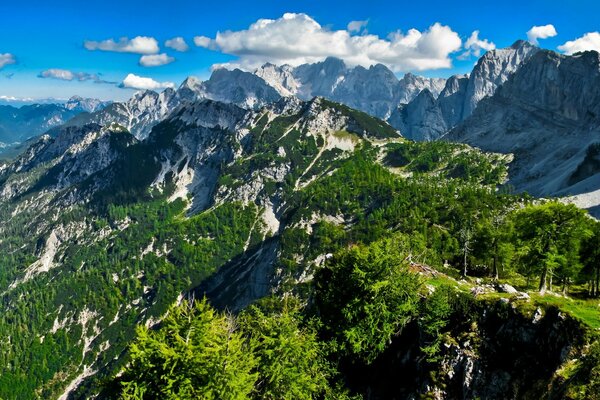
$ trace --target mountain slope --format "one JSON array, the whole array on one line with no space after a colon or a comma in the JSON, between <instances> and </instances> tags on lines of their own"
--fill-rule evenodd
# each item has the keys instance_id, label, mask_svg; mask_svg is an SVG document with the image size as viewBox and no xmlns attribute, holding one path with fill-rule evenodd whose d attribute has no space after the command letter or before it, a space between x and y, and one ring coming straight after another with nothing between
<instances>
[{"instance_id":1,"label":"mountain slope","mask_svg":"<svg viewBox=\"0 0 600 400\"><path fill-rule=\"evenodd\" d=\"M56 397L70 384L70 391L91 375L107 373L115 367L137 321L153 324L179 296L195 287L227 261L260 245L267 235L277 235L282 224L281 215L292 195L348 157L362 138L398 137L396 132L386 124L354 110L319 99L304 103L290 98L255 112L232 105L208 100L190 103L154 128L146 141L140 142L116 123L105 127L93 124L63 128L55 137L43 136L17 159L0 170L0 221L0 246L5 256L0 274L0 292L3 299L0 338L20 337L1 357L0 392L4 398ZM275 258L260 257L269 272L274 270ZM36 373L22 375L21 365L27 365ZM43 288L44 296L23 296ZM38 315L25 322L24 315Z\"/></svg>"},{"instance_id":2,"label":"mountain slope","mask_svg":"<svg viewBox=\"0 0 600 400\"><path fill-rule=\"evenodd\" d=\"M292 96L255 110L206 99L184 103L153 127L142 142L117 124L64 127L55 137L43 136L18 158L0 169L0 252L5 255L0 275L0 396L9 399L53 398L90 398L124 368L130 358L126 350L138 325L157 326L173 303L208 294L213 304L236 312L263 297L311 299L316 274L333 254L394 237L403 250L402 262L422 271L432 270L431 264L449 273L464 260L462 235L474 219L482 223L521 204L522 199L495 190L505 179L507 157L448 142L416 143L405 140L389 124L344 105L320 98L304 102ZM474 361L475 347L466 344L462 332L475 340L480 334L472 319L458 318L457 339L442 353L449 364L438 371L457 371ZM461 385L461 374L448 375L441 384L422 371L413 387L403 387L404 393L462 393L445 384ZM486 385L472 384L479 394L502 393L510 389L529 391L529 380L517 376L501 380L489 391ZM481 362L481 369L471 370L475 379L506 375L506 367L490 367ZM564 360L559 358L566 341L561 339L543 373L553 374ZM384 279L370 290L356 290L356 295L387 294L389 282ZM484 266L490 254L473 255L473 273ZM365 375L354 388L377 383ZM337 279L362 276L359 268L350 274L342 273ZM389 342L369 325L367 329L383 343ZM535 359L537 352L526 350L523 360ZM533 379L542 386L548 383L546 375ZM378 385L375 390L391 391L395 386ZM528 316L525 332L536 328ZM334 290L347 288L343 282L335 282ZM486 307L476 315L489 315ZM492 322L489 332L498 332ZM395 361L405 358L390 354Z\"/></svg>"},{"instance_id":3,"label":"mountain slope","mask_svg":"<svg viewBox=\"0 0 600 400\"><path fill-rule=\"evenodd\" d=\"M401 106L392 113L389 119L390 123L408 136L416 140L434 140L471 115L481 100L494 94L498 87L502 84L536 53L539 49L524 41L517 41L510 47L486 52L478 61L469 76L454 76L448 79L444 88L434 103L424 102L420 99L414 99L410 105L411 115L404 111L405 107Z\"/></svg>"},{"instance_id":4,"label":"mountain slope","mask_svg":"<svg viewBox=\"0 0 600 400\"><path fill-rule=\"evenodd\" d=\"M305 64L295 67L265 64L253 73L262 78L283 96L295 95L304 100L319 96L344 104L385 120L400 103L407 103L417 96L421 90L428 89L436 96L440 93L445 83L444 79L418 77L409 73L399 80L394 73L382 64L374 65L367 69L359 65L349 69L342 60L330 56L326 60L312 64Z\"/></svg>"},{"instance_id":5,"label":"mountain slope","mask_svg":"<svg viewBox=\"0 0 600 400\"><path fill-rule=\"evenodd\" d=\"M447 140L466 142L487 150L514 154L515 158L510 170L510 183L519 190L527 191L537 196L579 194L598 189L597 147L600 124L600 63L598 52L586 52L567 57L550 51L539 51L490 98L482 101L472 116L448 134Z\"/></svg>"}]
</instances>

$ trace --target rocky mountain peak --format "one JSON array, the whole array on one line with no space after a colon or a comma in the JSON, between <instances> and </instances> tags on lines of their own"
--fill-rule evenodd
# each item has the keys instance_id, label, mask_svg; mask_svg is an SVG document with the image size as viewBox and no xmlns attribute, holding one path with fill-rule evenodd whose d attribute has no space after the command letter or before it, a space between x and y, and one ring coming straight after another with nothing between
<instances>
[{"instance_id":1,"label":"rocky mountain peak","mask_svg":"<svg viewBox=\"0 0 600 400\"><path fill-rule=\"evenodd\" d=\"M271 63L266 63L253 72L254 74L261 78L276 90L282 96L293 96L298 92L300 85L293 76L293 69L290 65L277 66Z\"/></svg>"},{"instance_id":2,"label":"rocky mountain peak","mask_svg":"<svg viewBox=\"0 0 600 400\"><path fill-rule=\"evenodd\" d=\"M347 69L345 62L341 59L333 56L328 56L323 62L319 63L322 69L326 73L339 72L343 71Z\"/></svg>"},{"instance_id":3,"label":"rocky mountain peak","mask_svg":"<svg viewBox=\"0 0 600 400\"><path fill-rule=\"evenodd\" d=\"M178 110L172 118L186 123L207 128L216 128L232 130L245 119L249 112L246 110L234 104L220 102L208 99L204 99L184 105Z\"/></svg>"},{"instance_id":4,"label":"rocky mountain peak","mask_svg":"<svg viewBox=\"0 0 600 400\"><path fill-rule=\"evenodd\" d=\"M105 107L112 102L108 101L102 101L97 99L89 98L84 98L80 96L72 96L63 106L69 110L74 110L84 112L93 112L101 109Z\"/></svg>"},{"instance_id":5,"label":"rocky mountain peak","mask_svg":"<svg viewBox=\"0 0 600 400\"><path fill-rule=\"evenodd\" d=\"M422 141L430 141L435 140L448 130L441 111L437 104L436 99L429 89L424 88L417 96L414 100L405 105L401 105L392 115L389 120L389 123L400 131L403 136L413 140Z\"/></svg>"},{"instance_id":6,"label":"rocky mountain peak","mask_svg":"<svg viewBox=\"0 0 600 400\"><path fill-rule=\"evenodd\" d=\"M450 129L471 115L482 99L492 96L496 91L503 84L540 49L524 41L517 41L512 46L502 49L497 49L486 52L478 61L470 74L450 77L447 81L419 83L412 83L416 86L420 86L421 90L428 85L431 92L436 94L430 87L437 84L440 88L438 97L435 104L415 98L411 107L403 108L404 112L397 112L389 120L392 125L404 132L425 131L430 123L428 138L434 139L438 136L445 133L440 129ZM408 75L402 79L409 82L418 82L424 78ZM412 115L408 117L407 110L411 110ZM421 135L413 135L417 141ZM425 108L419 110L420 106Z\"/></svg>"},{"instance_id":7,"label":"rocky mountain peak","mask_svg":"<svg viewBox=\"0 0 600 400\"><path fill-rule=\"evenodd\" d=\"M186 88L191 89L193 89L192 90L196 88L200 85L202 81L198 78L193 76L189 76L183 81L179 87L179 90Z\"/></svg>"},{"instance_id":8,"label":"rocky mountain peak","mask_svg":"<svg viewBox=\"0 0 600 400\"><path fill-rule=\"evenodd\" d=\"M518 39L510 46L511 49L518 50L524 48L531 48L536 47L526 40Z\"/></svg>"},{"instance_id":9,"label":"rocky mountain peak","mask_svg":"<svg viewBox=\"0 0 600 400\"><path fill-rule=\"evenodd\" d=\"M467 88L463 114L463 119L469 116L473 111L481 99L491 96L499 86L503 84L518 68L541 49L521 40L516 42L511 46L507 48L491 50L485 53L478 61L469 77L469 83Z\"/></svg>"},{"instance_id":10,"label":"rocky mountain peak","mask_svg":"<svg viewBox=\"0 0 600 400\"><path fill-rule=\"evenodd\" d=\"M600 77L598 53L589 52L568 56L547 50L538 50L490 97L482 100L473 114L448 134L448 139L468 143L489 151L514 154L514 160L509 171L510 183L516 188L537 196L560 195L579 195L597 190L599 186L596 150L600 128ZM583 195L586 207L600 206L600 200L597 195Z\"/></svg>"}]
</instances>

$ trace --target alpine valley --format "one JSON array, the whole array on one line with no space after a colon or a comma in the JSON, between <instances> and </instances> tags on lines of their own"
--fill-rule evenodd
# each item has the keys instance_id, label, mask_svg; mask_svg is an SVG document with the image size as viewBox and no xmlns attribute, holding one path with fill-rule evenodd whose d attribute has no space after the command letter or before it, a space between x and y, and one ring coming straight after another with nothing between
<instances>
[{"instance_id":1,"label":"alpine valley","mask_svg":"<svg viewBox=\"0 0 600 400\"><path fill-rule=\"evenodd\" d=\"M350 67L337 58L297 66L265 64L254 71L216 69L206 82L189 76L177 89L137 92L126 102L105 102L77 97L63 103L0 106L0 141L10 148L0 162L0 398L5 399L500 399L600 399L600 223L590 216L600 214L600 55L593 50L566 56L519 40L509 47L485 52L469 74L440 79L406 74L400 79L384 65Z\"/></svg>"}]
</instances>

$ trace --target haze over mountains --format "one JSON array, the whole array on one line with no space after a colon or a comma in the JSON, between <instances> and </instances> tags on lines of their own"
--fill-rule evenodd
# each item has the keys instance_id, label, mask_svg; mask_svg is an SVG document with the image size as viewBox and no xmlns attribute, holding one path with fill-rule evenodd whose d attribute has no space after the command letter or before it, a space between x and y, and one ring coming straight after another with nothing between
<instances>
[{"instance_id":1,"label":"haze over mountains","mask_svg":"<svg viewBox=\"0 0 600 400\"><path fill-rule=\"evenodd\" d=\"M65 102L59 103L54 103L28 104L17 107L10 105L0 105L0 141L4 146L23 141L44 133L54 127L62 125L76 115L83 112L93 112L106 106L110 102L104 102L94 99L85 99L78 96L74 96Z\"/></svg>"}]
</instances>

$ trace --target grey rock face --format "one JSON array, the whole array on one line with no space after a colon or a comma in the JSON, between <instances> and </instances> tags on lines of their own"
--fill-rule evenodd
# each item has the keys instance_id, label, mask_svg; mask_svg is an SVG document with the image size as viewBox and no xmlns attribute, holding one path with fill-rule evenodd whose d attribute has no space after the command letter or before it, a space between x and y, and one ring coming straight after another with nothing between
<instances>
[{"instance_id":1,"label":"grey rock face","mask_svg":"<svg viewBox=\"0 0 600 400\"><path fill-rule=\"evenodd\" d=\"M393 126L400 130L403 136L410 139L418 141L429 141L436 140L447 131L447 126L441 110L436 101L432 93L426 88L410 103L399 107L389 119L388 122Z\"/></svg>"},{"instance_id":2,"label":"grey rock face","mask_svg":"<svg viewBox=\"0 0 600 400\"><path fill-rule=\"evenodd\" d=\"M462 119L468 118L481 100L486 97L493 95L497 88L507 80L525 62L534 54L541 50L525 41L519 40L508 48L489 51L480 58L469 77L469 80L465 91L465 95Z\"/></svg>"},{"instance_id":3,"label":"grey rock face","mask_svg":"<svg viewBox=\"0 0 600 400\"><path fill-rule=\"evenodd\" d=\"M420 99L415 98L409 108L414 115L409 116L407 112L402 110L395 111L389 121L395 128L406 130L405 135L410 136L412 131L419 131L423 133L414 136L416 140L427 140L436 139L446 132L440 130L445 125L447 131L468 117L478 105L481 100L492 95L502 84L536 53L540 49L524 41L517 41L509 48L493 50L486 53L479 60L469 76L453 76L446 81L444 88L433 105Z\"/></svg>"},{"instance_id":4,"label":"grey rock face","mask_svg":"<svg viewBox=\"0 0 600 400\"><path fill-rule=\"evenodd\" d=\"M261 78L253 74L236 69L232 71L224 69L219 69L214 71L209 80L202 84L202 88L199 94L199 98L203 98L235 104L244 108L252 109L260 107L278 100L281 96L275 89L270 86Z\"/></svg>"},{"instance_id":5,"label":"grey rock face","mask_svg":"<svg viewBox=\"0 0 600 400\"><path fill-rule=\"evenodd\" d=\"M272 64L266 64L253 72L264 79L283 96L289 96L293 95L305 100L318 96L342 103L380 118L388 118L398 105L407 103L416 97L423 89L428 89L436 98L444 86L446 80L438 78L425 78L408 73L402 79L398 80L394 73L382 64L375 65L368 68L360 66L350 68L341 60L330 56L322 62L301 65L295 68L287 65L278 67Z\"/></svg>"},{"instance_id":6,"label":"grey rock face","mask_svg":"<svg viewBox=\"0 0 600 400\"><path fill-rule=\"evenodd\" d=\"M510 183L519 190L527 191L537 196L578 194L600 189L598 158L600 123L600 55L596 52L579 53L573 56L564 56L551 51L539 51L525 64L490 98L482 100L473 115L449 133L447 139L471 144L486 150L515 154L510 170Z\"/></svg>"}]
</instances>

